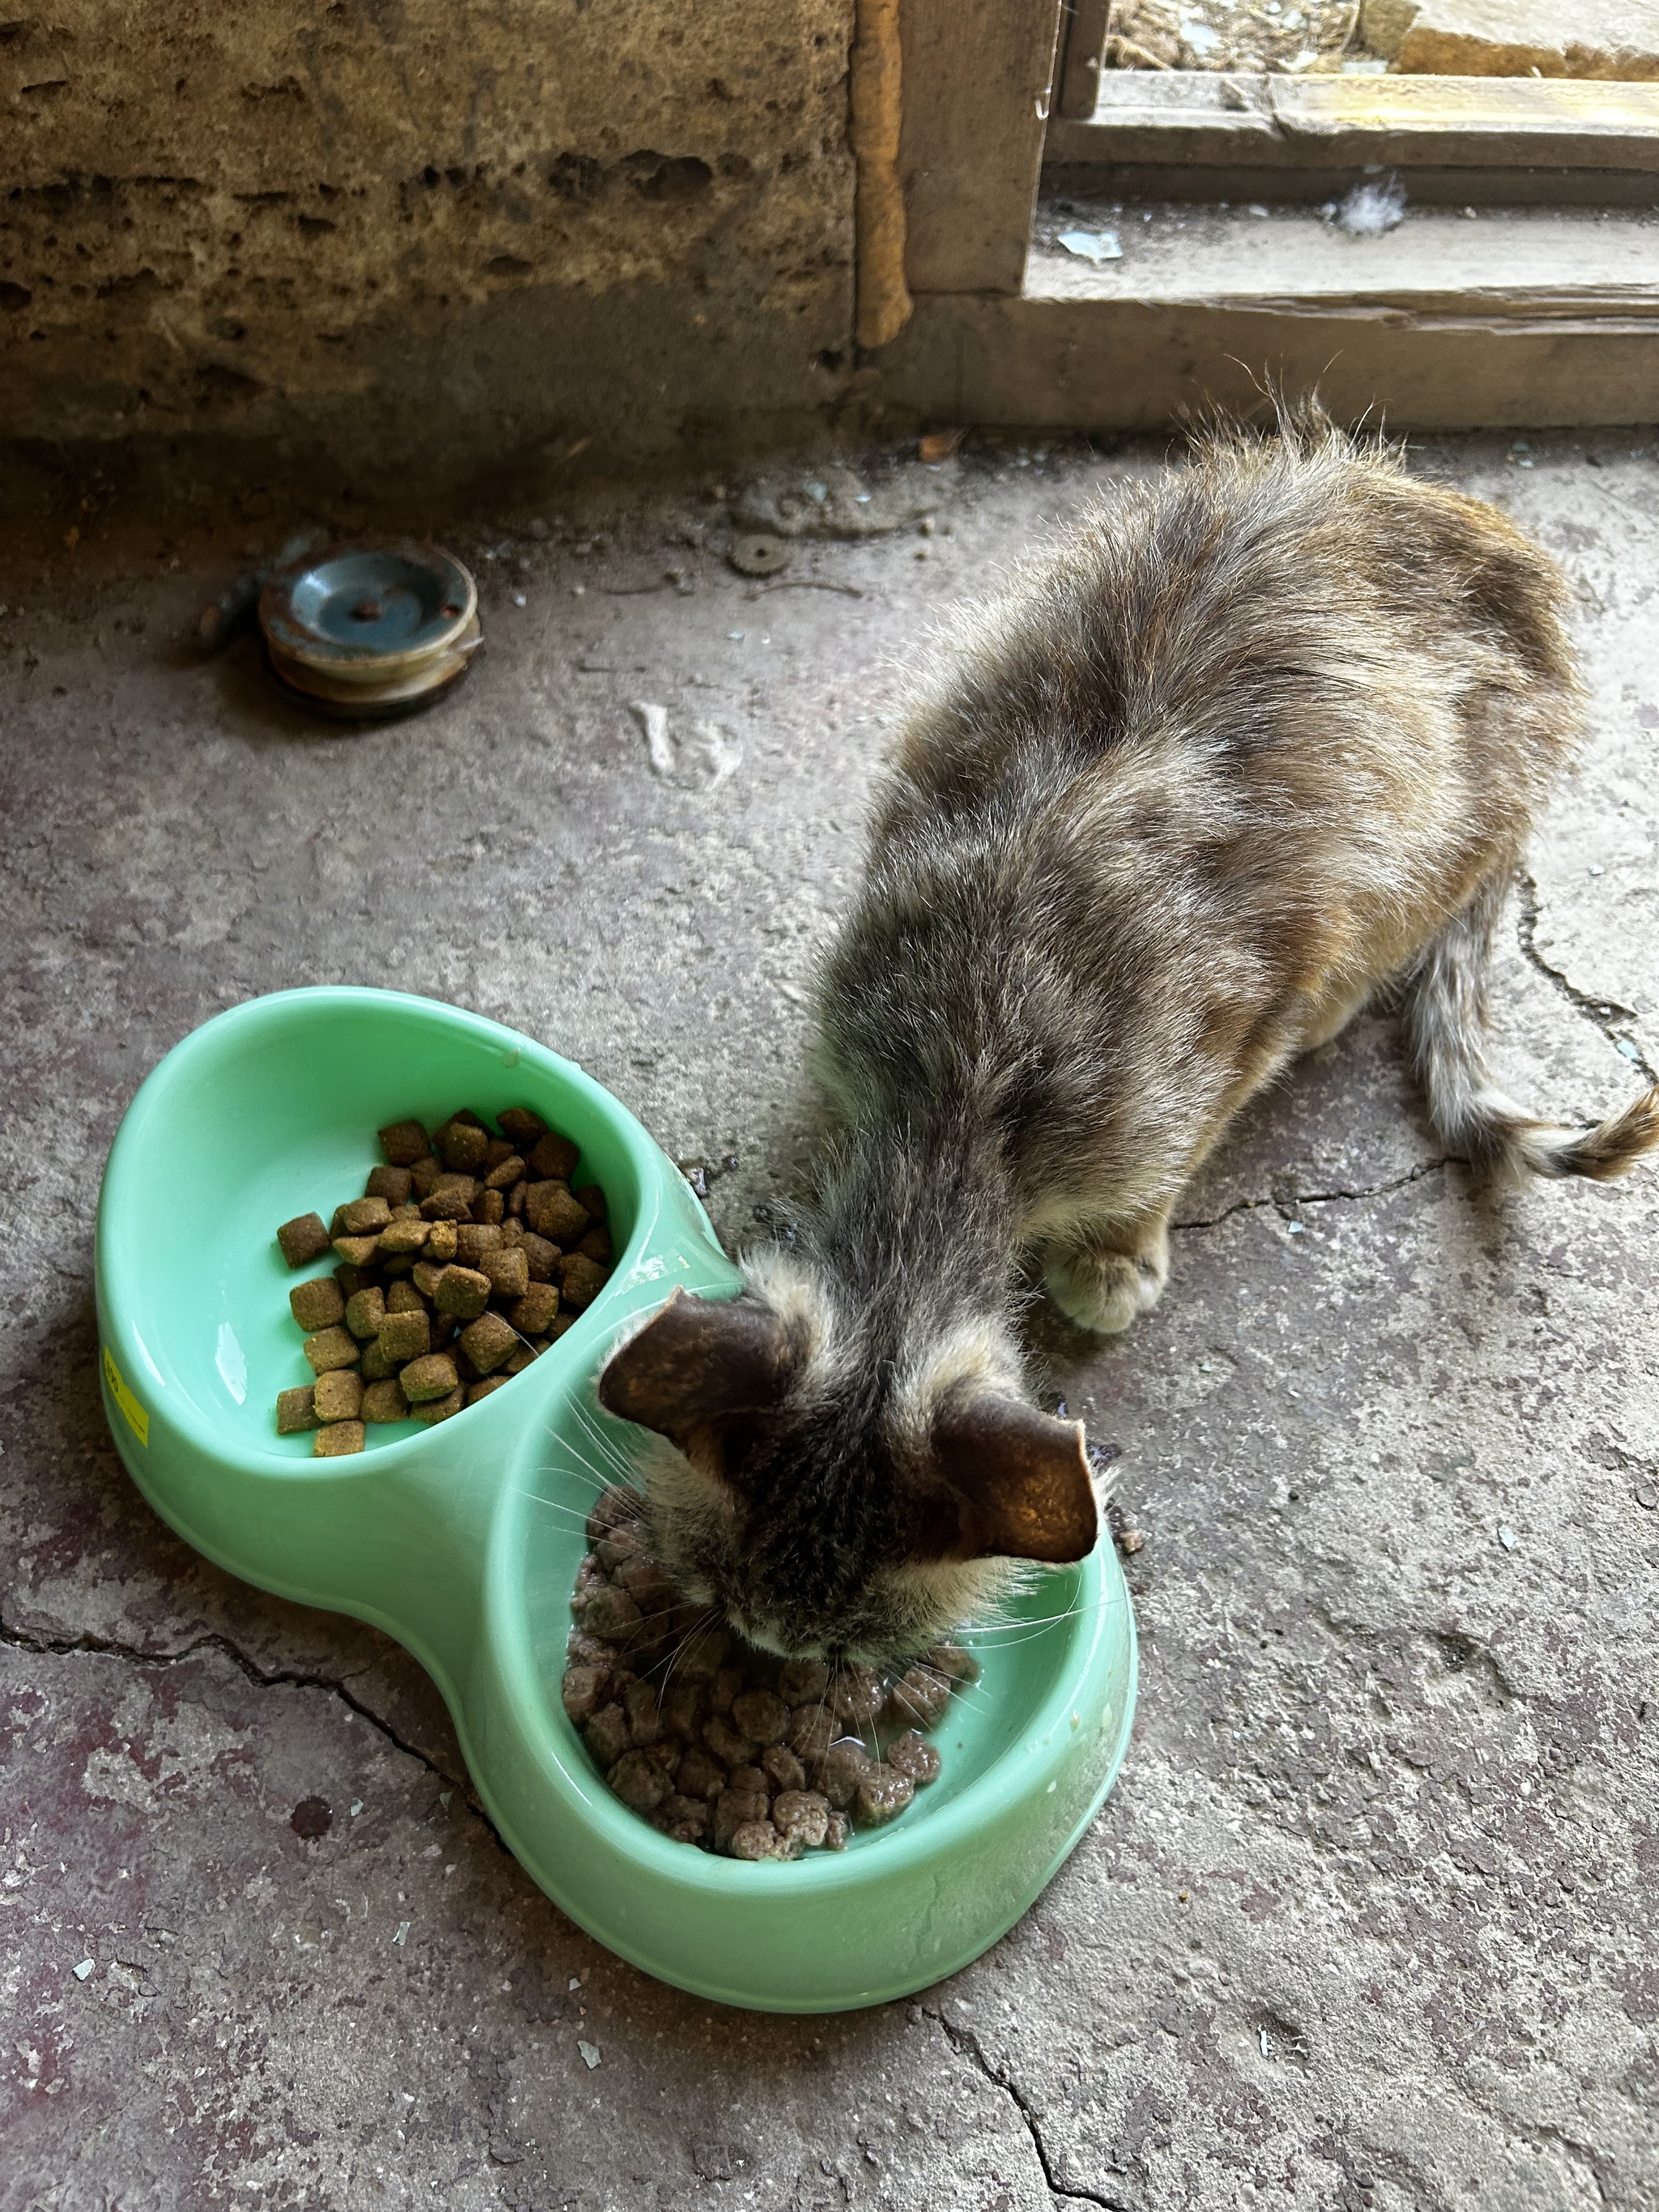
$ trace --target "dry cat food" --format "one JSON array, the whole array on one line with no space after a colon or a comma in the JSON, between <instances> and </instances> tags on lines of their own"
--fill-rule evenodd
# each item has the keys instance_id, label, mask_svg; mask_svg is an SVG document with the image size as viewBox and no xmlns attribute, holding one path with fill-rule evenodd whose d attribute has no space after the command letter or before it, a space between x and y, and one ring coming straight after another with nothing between
<instances>
[{"instance_id":1,"label":"dry cat food","mask_svg":"<svg viewBox=\"0 0 1659 2212\"><path fill-rule=\"evenodd\" d=\"M291 1269L333 1255L332 1271L297 1283L289 1296L313 1382L277 1394L277 1432L314 1431L313 1455L335 1456L363 1449L366 1424L442 1421L505 1385L569 1327L609 1279L612 1254L604 1194L598 1186L570 1187L580 1148L526 1108L500 1114L495 1131L471 1109L461 1109L431 1133L414 1118L378 1132L385 1163L370 1171L363 1194L338 1205L328 1224L315 1212L282 1224L276 1240Z\"/></svg>"},{"instance_id":2,"label":"dry cat food","mask_svg":"<svg viewBox=\"0 0 1659 2212\"><path fill-rule=\"evenodd\" d=\"M683 1632L689 1608L647 1547L637 1491L613 1485L597 1499L586 1524L589 1546L576 1575L562 1697L565 1709L616 1795L668 1838L744 1860L796 1859L808 1847L844 1848L852 1827L877 1828L896 1819L940 1772L940 1755L921 1732L941 1720L954 1689L978 1675L977 1662L963 1646L941 1644L909 1667L884 1676L863 1664L781 1659L744 1645L727 1632L701 1626Z\"/></svg>"}]
</instances>

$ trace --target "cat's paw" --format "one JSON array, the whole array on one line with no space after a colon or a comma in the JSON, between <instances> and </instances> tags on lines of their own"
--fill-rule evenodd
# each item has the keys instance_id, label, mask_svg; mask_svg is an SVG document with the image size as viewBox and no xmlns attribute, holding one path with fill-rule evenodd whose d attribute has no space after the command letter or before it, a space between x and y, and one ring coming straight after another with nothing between
<instances>
[{"instance_id":1,"label":"cat's paw","mask_svg":"<svg viewBox=\"0 0 1659 2212\"><path fill-rule=\"evenodd\" d=\"M1051 1249L1045 1264L1045 1280L1050 1295L1069 1320L1097 1334L1117 1334L1157 1304L1167 1280L1169 1260L1167 1237L1163 1232L1134 1251L1086 1246Z\"/></svg>"}]
</instances>

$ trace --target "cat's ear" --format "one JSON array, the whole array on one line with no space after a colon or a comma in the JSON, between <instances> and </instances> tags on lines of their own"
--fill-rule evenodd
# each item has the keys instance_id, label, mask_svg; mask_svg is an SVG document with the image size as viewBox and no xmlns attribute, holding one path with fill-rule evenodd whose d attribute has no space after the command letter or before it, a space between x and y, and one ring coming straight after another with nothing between
<instances>
[{"instance_id":1,"label":"cat's ear","mask_svg":"<svg viewBox=\"0 0 1659 2212\"><path fill-rule=\"evenodd\" d=\"M953 1551L957 1557L1000 1556L1059 1565L1080 1560L1093 1549L1098 1532L1098 1511L1085 1448L1084 1425L1059 1419L1013 1399L984 1394L937 1418L933 1434L935 1460L957 1510Z\"/></svg>"},{"instance_id":2,"label":"cat's ear","mask_svg":"<svg viewBox=\"0 0 1659 2212\"><path fill-rule=\"evenodd\" d=\"M678 1287L660 1311L611 1358L598 1384L600 1404L609 1412L672 1437L714 1416L775 1406L787 1387L794 1357L790 1334L777 1314L751 1300L710 1301L694 1297Z\"/></svg>"}]
</instances>

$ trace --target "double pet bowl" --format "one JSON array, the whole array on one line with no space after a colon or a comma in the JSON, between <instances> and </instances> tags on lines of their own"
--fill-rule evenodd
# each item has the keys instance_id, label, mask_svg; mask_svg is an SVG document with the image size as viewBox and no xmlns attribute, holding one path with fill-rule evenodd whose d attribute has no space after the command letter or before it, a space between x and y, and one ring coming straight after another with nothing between
<instances>
[{"instance_id":1,"label":"double pet bowl","mask_svg":"<svg viewBox=\"0 0 1659 2212\"><path fill-rule=\"evenodd\" d=\"M598 1407L594 1380L619 1332L678 1286L710 1297L733 1295L739 1281L683 1176L619 1103L570 1063L507 1028L441 1004L374 990L318 988L258 999L210 1020L168 1054L139 1091L116 1137L101 1190L97 1237L97 1298L106 1412L124 1462L149 1503L182 1536L225 1569L283 1596L368 1620L407 1647L442 1691L482 1801L520 1864L571 1917L627 1960L695 1994L736 2005L799 2014L876 2004L928 1986L980 1954L1024 1912L1085 1831L1114 1780L1127 1740L1135 1690L1135 1643L1127 1595L1109 1542L1079 1565L1044 1577L998 1629L969 1638L983 1671L935 1732L944 1772L896 1825L792 1863L747 1864L667 1840L612 1796L563 1711L560 1692L573 1583L597 1468L636 1451L640 1434ZM424 1433L375 1431L359 1456L314 1460L309 1436L277 1437L272 1406L299 1370L276 1224L362 1188L378 1127L413 1113L433 1125L462 1101L485 1115L526 1104L582 1146L575 1179L605 1188L617 1260L607 1287L564 1336L507 1388Z\"/></svg>"}]
</instances>

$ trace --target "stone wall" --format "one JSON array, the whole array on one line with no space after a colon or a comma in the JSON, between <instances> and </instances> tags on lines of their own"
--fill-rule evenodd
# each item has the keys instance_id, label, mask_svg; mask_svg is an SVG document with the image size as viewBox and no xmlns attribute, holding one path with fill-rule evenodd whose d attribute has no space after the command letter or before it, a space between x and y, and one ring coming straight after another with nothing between
<instances>
[{"instance_id":1,"label":"stone wall","mask_svg":"<svg viewBox=\"0 0 1659 2212\"><path fill-rule=\"evenodd\" d=\"M579 447L636 459L680 441L788 434L821 411L845 382L852 323L853 172L845 132L852 0L296 0L289 7L230 8L204 0L46 0L50 14L0 24L0 386L12 434L70 439L203 431L468 459Z\"/></svg>"}]
</instances>

